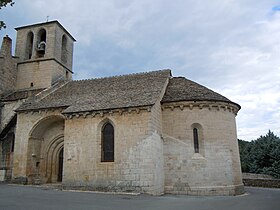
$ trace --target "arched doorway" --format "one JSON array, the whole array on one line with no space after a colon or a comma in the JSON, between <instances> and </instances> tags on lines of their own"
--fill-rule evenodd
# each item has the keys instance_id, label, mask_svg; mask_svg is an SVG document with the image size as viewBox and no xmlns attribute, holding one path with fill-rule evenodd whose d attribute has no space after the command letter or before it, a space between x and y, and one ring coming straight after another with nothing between
<instances>
[{"instance_id":1,"label":"arched doorway","mask_svg":"<svg viewBox=\"0 0 280 210\"><path fill-rule=\"evenodd\" d=\"M49 116L37 122L31 131L28 144L28 149L27 172L28 182L32 184L54 183L62 181L63 173L63 157L64 135L64 120L63 116L56 115L54 116Z\"/></svg>"},{"instance_id":2,"label":"arched doorway","mask_svg":"<svg viewBox=\"0 0 280 210\"><path fill-rule=\"evenodd\" d=\"M58 176L57 180L58 182L62 182L63 172L63 160L64 148L62 148L59 153L58 168Z\"/></svg>"}]
</instances>

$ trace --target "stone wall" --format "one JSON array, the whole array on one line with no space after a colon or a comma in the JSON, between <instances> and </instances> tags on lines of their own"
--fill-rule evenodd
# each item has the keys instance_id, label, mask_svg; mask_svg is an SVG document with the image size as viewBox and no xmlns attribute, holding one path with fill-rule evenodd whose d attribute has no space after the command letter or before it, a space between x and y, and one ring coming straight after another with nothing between
<instances>
[{"instance_id":1,"label":"stone wall","mask_svg":"<svg viewBox=\"0 0 280 210\"><path fill-rule=\"evenodd\" d=\"M242 173L242 178L245 179L274 179L274 177L270 175L264 174L247 173Z\"/></svg>"},{"instance_id":2,"label":"stone wall","mask_svg":"<svg viewBox=\"0 0 280 210\"><path fill-rule=\"evenodd\" d=\"M0 97L2 93L3 94L13 91L15 89L16 77L16 61L17 59L12 56L12 40L8 37L4 37L3 40L0 53L0 75L1 73L0 82Z\"/></svg>"},{"instance_id":3,"label":"stone wall","mask_svg":"<svg viewBox=\"0 0 280 210\"><path fill-rule=\"evenodd\" d=\"M54 50L55 58L59 61L63 63L68 69L72 70L73 56L73 49L74 43L72 39L65 32L59 25L56 25L55 28L55 43ZM65 62L61 60L62 50L62 37L64 34L67 38L66 45L66 52L63 53L66 53L66 62Z\"/></svg>"},{"instance_id":4,"label":"stone wall","mask_svg":"<svg viewBox=\"0 0 280 210\"><path fill-rule=\"evenodd\" d=\"M242 193L243 189L237 143L235 119L235 114L233 109L228 109L226 104L210 104L206 102L202 103L192 103L182 102L181 104L175 103L163 104L163 120L164 142L165 183L165 192L179 194L204 195L233 195ZM193 127L199 127L199 142L200 148L199 153L194 153Z\"/></svg>"},{"instance_id":5,"label":"stone wall","mask_svg":"<svg viewBox=\"0 0 280 210\"><path fill-rule=\"evenodd\" d=\"M4 176L2 181L10 181L12 177L13 163L13 153L14 135L14 127L12 127L9 132L5 136L1 138L0 145L0 171L2 171L2 175Z\"/></svg>"},{"instance_id":6,"label":"stone wall","mask_svg":"<svg viewBox=\"0 0 280 210\"><path fill-rule=\"evenodd\" d=\"M5 181L5 174L6 170L0 169L0 182L3 181Z\"/></svg>"},{"instance_id":7,"label":"stone wall","mask_svg":"<svg viewBox=\"0 0 280 210\"><path fill-rule=\"evenodd\" d=\"M245 186L261 187L276 188L280 188L280 179L276 179L270 175L262 174L246 173L242 173L243 178L243 182Z\"/></svg>"},{"instance_id":8,"label":"stone wall","mask_svg":"<svg viewBox=\"0 0 280 210\"><path fill-rule=\"evenodd\" d=\"M245 186L259 187L272 188L280 188L280 179L243 179L243 182Z\"/></svg>"},{"instance_id":9,"label":"stone wall","mask_svg":"<svg viewBox=\"0 0 280 210\"><path fill-rule=\"evenodd\" d=\"M163 175L162 171L163 167L162 160L162 141L160 136L156 130L151 129L151 124L153 112L150 107L145 110L141 110L118 112L102 114L101 113L92 115L75 117L66 120L65 127L65 153L63 187L69 189L83 189L107 191L126 191L140 192L152 194L163 194ZM115 138L115 155L114 162L101 162L101 128L107 120L114 126Z\"/></svg>"},{"instance_id":10,"label":"stone wall","mask_svg":"<svg viewBox=\"0 0 280 210\"><path fill-rule=\"evenodd\" d=\"M7 181L11 180L12 176L13 164L13 150L14 140L15 126L16 122L14 109L18 107L22 102L20 101L12 101L10 102L4 102L2 103L3 107L1 109L2 114L0 117L0 122L1 120L0 127L1 136L0 139L0 170L2 170L2 175L4 176L3 180ZM3 131L4 127L6 129Z\"/></svg>"},{"instance_id":11,"label":"stone wall","mask_svg":"<svg viewBox=\"0 0 280 210\"><path fill-rule=\"evenodd\" d=\"M61 77L66 79L66 69L54 60L36 59L38 60L19 63L18 68L18 72L16 88L19 89L36 89L49 87L53 84L52 83L56 81Z\"/></svg>"},{"instance_id":12,"label":"stone wall","mask_svg":"<svg viewBox=\"0 0 280 210\"><path fill-rule=\"evenodd\" d=\"M164 192L164 165L163 148L162 127L162 113L160 101L159 99L155 104L152 109L151 116L151 127L153 135L152 141L147 145L149 148L145 149L143 149L143 152L147 151L148 152L149 151L153 161L154 179L154 188L156 189L156 193L153 194L163 194Z\"/></svg>"}]
</instances>

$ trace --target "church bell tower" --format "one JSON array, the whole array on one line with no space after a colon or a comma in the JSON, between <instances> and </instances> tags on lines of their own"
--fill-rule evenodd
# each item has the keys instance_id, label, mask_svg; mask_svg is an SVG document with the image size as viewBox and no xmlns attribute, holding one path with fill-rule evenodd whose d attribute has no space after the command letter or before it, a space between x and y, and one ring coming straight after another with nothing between
<instances>
[{"instance_id":1,"label":"church bell tower","mask_svg":"<svg viewBox=\"0 0 280 210\"><path fill-rule=\"evenodd\" d=\"M19 59L17 65L17 71L16 90L35 89L47 88L61 80L72 80L73 44L76 41L70 33L57 21L48 22L24 26L16 28L17 36L15 54Z\"/></svg>"}]
</instances>

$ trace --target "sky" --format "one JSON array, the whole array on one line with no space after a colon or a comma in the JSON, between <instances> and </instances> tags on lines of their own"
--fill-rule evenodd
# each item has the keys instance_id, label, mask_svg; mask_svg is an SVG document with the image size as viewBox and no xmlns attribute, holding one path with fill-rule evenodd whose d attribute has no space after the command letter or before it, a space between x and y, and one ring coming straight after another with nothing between
<instances>
[{"instance_id":1,"label":"sky","mask_svg":"<svg viewBox=\"0 0 280 210\"><path fill-rule=\"evenodd\" d=\"M74 79L84 79L163 69L171 69L173 76L183 76L222 94L242 107L237 116L237 138L249 141L267 133L269 129L280 137L280 0L213 0L209 1L197 0L81 0L32 0L15 0L14 6L0 9L0 19L6 22L8 28L0 31L1 38L7 34L15 41L16 37L15 27L54 20L58 20L77 40L74 47Z\"/></svg>"}]
</instances>

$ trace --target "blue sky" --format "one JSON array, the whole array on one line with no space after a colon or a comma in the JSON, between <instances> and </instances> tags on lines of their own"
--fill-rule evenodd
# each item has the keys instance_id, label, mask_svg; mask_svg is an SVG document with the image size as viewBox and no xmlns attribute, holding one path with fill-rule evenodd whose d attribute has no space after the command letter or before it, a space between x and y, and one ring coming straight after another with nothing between
<instances>
[{"instance_id":1,"label":"blue sky","mask_svg":"<svg viewBox=\"0 0 280 210\"><path fill-rule=\"evenodd\" d=\"M242 106L237 118L238 137L245 140L251 140L266 134L269 128L280 137L280 0L213 0L209 1L195 0L105 0L78 1L70 0L66 1L50 0L16 0L15 6L5 8L0 10L0 19L4 19L8 27L0 32L1 38L7 34L15 40L15 27L41 22L45 22L48 15L50 20L58 20L76 39L74 57L74 79L80 79L98 77L169 68L173 70L173 76L184 76L208 87L224 95Z\"/></svg>"}]
</instances>

